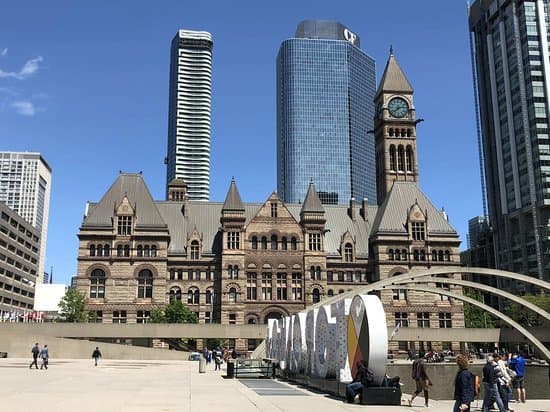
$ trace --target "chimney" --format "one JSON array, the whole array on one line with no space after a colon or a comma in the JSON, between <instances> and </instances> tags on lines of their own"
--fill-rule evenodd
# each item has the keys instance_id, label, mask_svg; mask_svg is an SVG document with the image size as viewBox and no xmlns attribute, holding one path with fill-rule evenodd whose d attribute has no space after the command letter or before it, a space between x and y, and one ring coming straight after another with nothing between
<instances>
[{"instance_id":1,"label":"chimney","mask_svg":"<svg viewBox=\"0 0 550 412\"><path fill-rule=\"evenodd\" d=\"M362 203L361 213L363 218L365 221L368 220L368 200L367 198L363 198Z\"/></svg>"},{"instance_id":2,"label":"chimney","mask_svg":"<svg viewBox=\"0 0 550 412\"><path fill-rule=\"evenodd\" d=\"M355 198L353 197L350 199L348 213L350 217L352 220L356 220L356 213L357 213L356 209L356 205Z\"/></svg>"}]
</instances>

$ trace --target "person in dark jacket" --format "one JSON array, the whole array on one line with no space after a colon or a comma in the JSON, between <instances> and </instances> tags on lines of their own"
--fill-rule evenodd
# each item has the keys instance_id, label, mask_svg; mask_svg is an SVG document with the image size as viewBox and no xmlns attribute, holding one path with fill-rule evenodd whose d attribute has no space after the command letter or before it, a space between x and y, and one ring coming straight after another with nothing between
<instances>
[{"instance_id":1,"label":"person in dark jacket","mask_svg":"<svg viewBox=\"0 0 550 412\"><path fill-rule=\"evenodd\" d=\"M474 399L475 395L475 391L474 387L475 383L474 375L468 370L468 358L463 355L457 355L456 362L459 367L455 380L454 396L455 402L453 412L470 411L470 404Z\"/></svg>"},{"instance_id":2,"label":"person in dark jacket","mask_svg":"<svg viewBox=\"0 0 550 412\"><path fill-rule=\"evenodd\" d=\"M501 398L497 386L497 377L495 369L496 362L494 362L493 356L487 356L487 362L483 369L483 381L484 395L482 407L482 412L488 412L490 408L495 400L498 408L500 412L506 412Z\"/></svg>"},{"instance_id":3,"label":"person in dark jacket","mask_svg":"<svg viewBox=\"0 0 550 412\"><path fill-rule=\"evenodd\" d=\"M94 359L95 365L97 367L99 359L100 357L101 359L102 355L99 349L99 347L96 347L92 354L92 358Z\"/></svg>"},{"instance_id":4,"label":"person in dark jacket","mask_svg":"<svg viewBox=\"0 0 550 412\"><path fill-rule=\"evenodd\" d=\"M429 407L429 394L428 389L430 385L431 387L431 382L427 374L426 367L426 360L422 357L413 362L412 367L411 377L415 382L416 386L416 390L408 401L409 406L412 407L412 403L416 396L422 392L423 392L425 400L425 407Z\"/></svg>"},{"instance_id":5,"label":"person in dark jacket","mask_svg":"<svg viewBox=\"0 0 550 412\"><path fill-rule=\"evenodd\" d=\"M37 370L38 369L37 360L40 353L39 345L38 342L32 347L31 351L33 358L33 360L29 366L29 369L32 369L33 364Z\"/></svg>"},{"instance_id":6,"label":"person in dark jacket","mask_svg":"<svg viewBox=\"0 0 550 412\"><path fill-rule=\"evenodd\" d=\"M360 391L365 387L367 387L373 383L373 375L372 370L368 369L367 364L365 360L360 360L362 361L356 363L357 371L355 376L352 382L348 384L346 388L346 392L347 402L350 403L358 402L360 397Z\"/></svg>"}]
</instances>

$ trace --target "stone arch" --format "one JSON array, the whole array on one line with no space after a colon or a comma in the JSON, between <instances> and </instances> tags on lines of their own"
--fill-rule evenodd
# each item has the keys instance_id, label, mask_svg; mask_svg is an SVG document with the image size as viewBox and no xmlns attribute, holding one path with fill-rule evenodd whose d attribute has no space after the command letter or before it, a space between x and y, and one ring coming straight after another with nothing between
<instances>
[{"instance_id":1,"label":"stone arch","mask_svg":"<svg viewBox=\"0 0 550 412\"><path fill-rule=\"evenodd\" d=\"M137 266L134 270L134 278L137 278L140 272L145 269L151 271L153 278L157 278L159 277L158 272L155 267L149 264L145 263Z\"/></svg>"},{"instance_id":2,"label":"stone arch","mask_svg":"<svg viewBox=\"0 0 550 412\"><path fill-rule=\"evenodd\" d=\"M87 268L86 273L86 277L88 278L90 277L92 272L96 269L100 269L103 270L104 273L106 278L110 276L110 272L108 267L106 265L99 263L94 263Z\"/></svg>"}]
</instances>

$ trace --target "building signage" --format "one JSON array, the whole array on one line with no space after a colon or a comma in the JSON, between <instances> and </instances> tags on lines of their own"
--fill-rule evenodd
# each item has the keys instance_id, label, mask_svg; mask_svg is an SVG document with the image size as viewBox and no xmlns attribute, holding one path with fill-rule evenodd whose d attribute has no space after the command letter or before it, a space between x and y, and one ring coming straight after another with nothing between
<instances>
[{"instance_id":1,"label":"building signage","mask_svg":"<svg viewBox=\"0 0 550 412\"><path fill-rule=\"evenodd\" d=\"M357 35L350 31L349 29L345 28L343 32L344 38L349 42L354 45L357 38Z\"/></svg>"}]
</instances>

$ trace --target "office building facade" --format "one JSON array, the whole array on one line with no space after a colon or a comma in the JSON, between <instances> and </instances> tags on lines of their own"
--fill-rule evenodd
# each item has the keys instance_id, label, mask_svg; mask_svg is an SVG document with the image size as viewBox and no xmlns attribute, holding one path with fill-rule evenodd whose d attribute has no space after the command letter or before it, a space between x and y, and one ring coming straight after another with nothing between
<instances>
[{"instance_id":1,"label":"office building facade","mask_svg":"<svg viewBox=\"0 0 550 412\"><path fill-rule=\"evenodd\" d=\"M3 319L15 320L21 315L33 309L35 288L39 275L38 271L40 252L40 231L8 207L4 202L0 201L0 309Z\"/></svg>"},{"instance_id":2,"label":"office building facade","mask_svg":"<svg viewBox=\"0 0 550 412\"><path fill-rule=\"evenodd\" d=\"M299 24L294 38L288 39L281 44L277 58L277 183L278 193L285 202L297 203L303 201L311 181L316 185L322 204L346 204L353 198L360 200L367 198L369 202L376 203L376 186L373 123L374 112L373 103L376 85L374 60L360 49L360 37L340 23L325 21L304 21Z\"/></svg>"},{"instance_id":3,"label":"office building facade","mask_svg":"<svg viewBox=\"0 0 550 412\"><path fill-rule=\"evenodd\" d=\"M173 179L183 179L188 186L188 194L190 199L208 201L210 190L210 158L212 51L213 45L211 33L200 31L180 30L172 41L171 49L169 99L167 165L167 186Z\"/></svg>"},{"instance_id":4,"label":"office building facade","mask_svg":"<svg viewBox=\"0 0 550 412\"><path fill-rule=\"evenodd\" d=\"M0 200L33 226L39 230L41 239L40 246L39 274L44 273L44 268L46 252L51 185L51 176L52 170L46 161L39 153L25 152L0 152ZM39 276L37 281L41 282L43 277Z\"/></svg>"}]
</instances>

